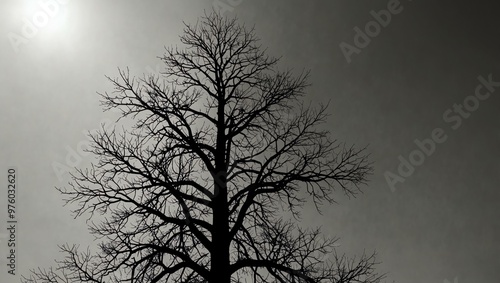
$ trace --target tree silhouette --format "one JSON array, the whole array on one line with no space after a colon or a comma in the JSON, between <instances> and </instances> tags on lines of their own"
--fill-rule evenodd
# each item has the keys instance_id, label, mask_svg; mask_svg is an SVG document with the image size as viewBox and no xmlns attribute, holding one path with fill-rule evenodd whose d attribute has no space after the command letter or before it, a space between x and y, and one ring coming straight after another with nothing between
<instances>
[{"instance_id":1,"label":"tree silhouette","mask_svg":"<svg viewBox=\"0 0 500 283\"><path fill-rule=\"evenodd\" d=\"M334 202L332 195L336 187L349 196L355 195L372 170L364 149L356 149L331 138L329 131L318 130L318 125L325 121L327 106L309 107L302 101L308 78L307 71L295 77L290 71L278 71L278 59L266 55L252 30L215 12L205 16L195 25L187 25L180 39L185 49L167 48L161 59L166 67L161 75L149 74L139 78L130 75L129 71L120 69L118 78L108 78L114 86L114 92L101 94L103 107L107 110L117 108L121 110L121 118L135 121L132 130L117 127L92 134L93 145L90 150L99 160L88 168L76 170L68 187L58 189L75 208L75 216L88 215L90 231L99 239L97 252L79 251L78 246L64 245L60 247L66 256L55 268L33 270L29 278L24 277L22 281L35 283L46 282L203 282L222 283L250 281L256 282L378 282L383 278L374 271L375 259L374 254L352 259L335 252L335 239L322 237L319 229L301 229L291 220L286 220L285 212L297 218L305 202L312 201L319 212L320 205Z\"/></svg>"}]
</instances>

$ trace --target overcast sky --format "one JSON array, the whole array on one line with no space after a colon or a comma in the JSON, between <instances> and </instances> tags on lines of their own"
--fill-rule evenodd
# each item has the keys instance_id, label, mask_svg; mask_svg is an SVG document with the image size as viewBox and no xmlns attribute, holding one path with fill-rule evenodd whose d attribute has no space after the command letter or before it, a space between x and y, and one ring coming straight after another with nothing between
<instances>
[{"instance_id":1,"label":"overcast sky","mask_svg":"<svg viewBox=\"0 0 500 283\"><path fill-rule=\"evenodd\" d=\"M312 207L306 207L303 216L304 225L322 225L325 235L340 236L341 250L353 255L376 250L380 261L379 272L388 272L387 281L439 283L458 278L459 283L498 282L500 262L499 178L500 24L498 4L493 1L366 0L362 1L235 0L225 14L255 28L270 55L282 57L281 66L298 71L311 69L311 85L307 98L317 103L331 100L329 128L339 140L369 147L376 170L363 193L353 200L338 195L338 205L324 207L322 217ZM1 165L0 226L6 226L7 168L17 167L18 274L38 266L47 267L59 256L57 245L69 242L86 246L92 238L88 234L84 219L73 220L54 186L64 186L69 179L62 166L76 165L81 168L89 164L91 158L74 152L86 140L85 131L97 128L101 122L117 115L102 112L96 92L111 91L112 87L104 76L117 76L117 67L128 67L136 74L153 71L162 66L156 56L163 55L164 46L176 45L183 28L182 21L192 23L218 0L196 1L127 1L67 0L56 6L46 25L31 30L25 20L43 24L43 8L32 0L3 0L0 5L1 98L0 109ZM16 282L19 277L6 273L7 230L1 229L0 282Z\"/></svg>"}]
</instances>

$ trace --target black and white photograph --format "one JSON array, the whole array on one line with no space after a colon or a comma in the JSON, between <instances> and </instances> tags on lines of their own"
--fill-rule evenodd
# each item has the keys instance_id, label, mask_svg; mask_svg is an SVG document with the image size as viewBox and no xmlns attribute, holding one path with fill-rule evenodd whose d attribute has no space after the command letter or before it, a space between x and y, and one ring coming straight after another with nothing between
<instances>
[{"instance_id":1,"label":"black and white photograph","mask_svg":"<svg viewBox=\"0 0 500 283\"><path fill-rule=\"evenodd\" d=\"M0 7L0 87L0 283L442 283L496 283L500 276L500 5L496 1L364 0L101 0L2 0Z\"/></svg>"}]
</instances>

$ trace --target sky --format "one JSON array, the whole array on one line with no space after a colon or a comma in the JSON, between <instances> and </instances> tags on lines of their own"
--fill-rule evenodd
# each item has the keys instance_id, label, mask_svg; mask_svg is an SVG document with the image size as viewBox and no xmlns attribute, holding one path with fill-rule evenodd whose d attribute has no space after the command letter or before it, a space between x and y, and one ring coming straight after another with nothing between
<instances>
[{"instance_id":1,"label":"sky","mask_svg":"<svg viewBox=\"0 0 500 283\"><path fill-rule=\"evenodd\" d=\"M387 282L438 283L497 282L500 250L499 193L500 173L500 124L498 110L500 103L500 22L498 6L494 1L461 1L389 0L351 1L247 0L147 1L5 0L0 3L0 61L2 65L0 79L0 161L2 190L0 194L0 219L2 227L7 227L7 173L10 167L16 169L16 238L17 250L16 275L8 274L8 229L0 230L0 282L18 282L19 275L39 266L48 268L60 255L57 245L72 243L87 246L92 239L83 219L74 219L55 187L63 187L70 179L65 168L88 166L93 158L80 153L79 148L88 141L85 133L116 117L116 113L102 113L97 92L113 90L105 75L117 77L117 67L129 67L132 73L140 74L160 70L164 47L178 45L184 22L193 23L215 4L225 3L225 15L237 18L248 26L253 26L270 56L283 56L279 66L297 71L312 70L306 99L315 103L330 101L330 117L326 126L338 140L368 147L375 170L362 194L350 199L339 193L336 197L338 204L323 207L320 216L311 205L305 206L301 221L304 227L322 225L324 234L339 237L340 250L350 255L376 251L380 262L378 272L387 273Z\"/></svg>"}]
</instances>

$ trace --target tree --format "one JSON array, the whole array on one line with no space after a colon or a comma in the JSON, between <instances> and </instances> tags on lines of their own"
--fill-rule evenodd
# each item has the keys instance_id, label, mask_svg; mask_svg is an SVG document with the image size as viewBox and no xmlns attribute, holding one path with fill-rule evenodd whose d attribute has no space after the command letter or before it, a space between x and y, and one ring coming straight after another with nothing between
<instances>
[{"instance_id":1,"label":"tree","mask_svg":"<svg viewBox=\"0 0 500 283\"><path fill-rule=\"evenodd\" d=\"M57 189L66 197L66 202L76 204L75 217L88 215L90 231L99 239L98 252L80 252L77 246L61 245L66 256L55 269L32 271L31 278L23 278L24 282L209 282L218 283L241 282L245 276L255 282L378 282L383 278L374 271L375 259L374 254L351 259L335 251L335 239L321 237L320 229L301 229L291 220L286 220L282 212L289 212L298 219L301 206L310 199L318 210L323 203L334 203L333 192L337 188L349 196L354 195L365 182L372 169L364 149L356 149L332 139L329 132L317 128L326 119L327 104L314 108L303 104L308 75L307 71L295 77L290 71L278 71L278 58L268 57L259 45L253 29L248 29L235 20L213 13L203 17L196 25L185 25L184 35L180 38L186 49L167 48L161 59L166 66L162 75L131 76L128 69L120 70L117 78L108 78L114 86L114 92L101 93L104 110L119 108L123 118L131 118L135 123L132 129L101 130L91 135L93 144L90 150L99 160L88 168L77 169L69 186Z\"/></svg>"}]
</instances>

